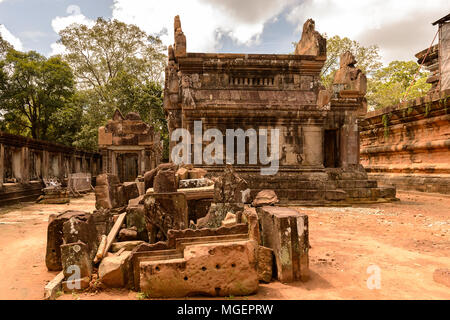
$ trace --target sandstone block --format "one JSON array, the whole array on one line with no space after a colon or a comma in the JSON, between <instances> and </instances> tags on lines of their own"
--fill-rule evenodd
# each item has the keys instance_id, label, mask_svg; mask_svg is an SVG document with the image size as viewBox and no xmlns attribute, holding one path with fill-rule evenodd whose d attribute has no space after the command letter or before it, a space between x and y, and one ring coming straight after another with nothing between
<instances>
[{"instance_id":1,"label":"sandstone block","mask_svg":"<svg viewBox=\"0 0 450 320\"><path fill-rule=\"evenodd\" d=\"M261 190L263 191L259 192L252 203L253 207L259 207L278 204L277 203L279 202L278 198L276 194L273 190Z\"/></svg>"},{"instance_id":2,"label":"sandstone block","mask_svg":"<svg viewBox=\"0 0 450 320\"><path fill-rule=\"evenodd\" d=\"M259 281L263 282L268 283L271 281L273 273L273 250L269 248L261 246L258 247L257 256L257 267L258 277Z\"/></svg>"},{"instance_id":3,"label":"sandstone block","mask_svg":"<svg viewBox=\"0 0 450 320\"><path fill-rule=\"evenodd\" d=\"M278 281L286 283L299 280L306 281L309 277L309 259L308 255L309 249L308 216L290 208L272 207L268 206L256 209L262 225L262 245L272 249L275 257Z\"/></svg>"},{"instance_id":4,"label":"sandstone block","mask_svg":"<svg viewBox=\"0 0 450 320\"><path fill-rule=\"evenodd\" d=\"M88 247L85 243L81 242L72 243L61 245L61 255L63 268L63 272L66 280L70 277L75 275L81 278L87 277L91 277L92 273L92 261L89 255Z\"/></svg>"},{"instance_id":5,"label":"sandstone block","mask_svg":"<svg viewBox=\"0 0 450 320\"><path fill-rule=\"evenodd\" d=\"M101 282L105 285L109 287L117 288L124 287L126 284L128 271L126 261L129 257L131 252L129 251L125 251L118 255L113 255L105 257L102 261L99 267L99 278Z\"/></svg>"},{"instance_id":6,"label":"sandstone block","mask_svg":"<svg viewBox=\"0 0 450 320\"><path fill-rule=\"evenodd\" d=\"M256 265L257 244L253 241L238 241L227 243L192 245L184 248L184 258L168 260L146 261L140 262L140 287L142 291L155 298L168 297L185 297L195 295L222 296L236 296L249 295L256 292L258 288L258 277Z\"/></svg>"},{"instance_id":7,"label":"sandstone block","mask_svg":"<svg viewBox=\"0 0 450 320\"><path fill-rule=\"evenodd\" d=\"M131 251L136 247L144 243L144 241L138 241L130 241L118 242L114 242L111 246L110 251L114 253L121 251L119 250L125 249L125 251Z\"/></svg>"}]
</instances>

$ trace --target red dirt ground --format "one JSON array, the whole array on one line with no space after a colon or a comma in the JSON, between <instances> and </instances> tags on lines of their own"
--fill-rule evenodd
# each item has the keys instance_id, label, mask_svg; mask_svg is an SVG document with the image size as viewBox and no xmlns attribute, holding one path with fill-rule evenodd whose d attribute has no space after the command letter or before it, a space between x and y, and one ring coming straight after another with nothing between
<instances>
[{"instance_id":1,"label":"red dirt ground","mask_svg":"<svg viewBox=\"0 0 450 320\"><path fill-rule=\"evenodd\" d=\"M261 285L257 294L242 299L293 299L297 300L314 299L450 299L450 288L433 281L433 270L440 268L450 268L450 196L404 192L399 191L398 196L402 201L393 203L339 208L301 208L308 213L310 221L310 258L311 280L306 283L283 284L276 282ZM44 285L54 277L57 273L47 271L45 265L46 230L48 217L51 213L55 213L70 209L89 211L94 210L94 198L92 194L80 199L72 200L71 205L40 205L29 203L0 209L0 299L42 299ZM137 299L137 293L124 290L107 290L96 294L86 293L62 295L59 299L113 299ZM368 289L367 280L370 276L366 270L371 265L377 265L381 271L381 287L378 291Z\"/></svg>"}]
</instances>

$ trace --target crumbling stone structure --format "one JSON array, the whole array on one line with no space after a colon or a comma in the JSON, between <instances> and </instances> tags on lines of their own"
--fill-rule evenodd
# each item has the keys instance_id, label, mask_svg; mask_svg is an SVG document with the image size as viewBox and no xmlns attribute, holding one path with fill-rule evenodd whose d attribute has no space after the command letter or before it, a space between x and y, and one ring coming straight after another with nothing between
<instances>
[{"instance_id":1,"label":"crumbling stone structure","mask_svg":"<svg viewBox=\"0 0 450 320\"><path fill-rule=\"evenodd\" d=\"M99 153L87 152L70 147L52 143L4 133L0 131L0 206L15 202L36 200L41 194L44 186L43 179L58 179L62 184L67 185L70 178L74 173L83 173L85 177L88 176L94 178L101 170L101 157Z\"/></svg>"},{"instance_id":2,"label":"crumbling stone structure","mask_svg":"<svg viewBox=\"0 0 450 320\"><path fill-rule=\"evenodd\" d=\"M404 102L395 106L369 112L361 123L361 160L371 179L376 179L381 185L392 186L405 190L450 194L450 117L449 113L450 99L450 66L448 53L450 38L450 14L434 23L439 25L440 43L431 48L426 58L427 48L416 55L420 64L423 60L431 74L427 81L432 87L426 96Z\"/></svg>"},{"instance_id":3,"label":"crumbling stone structure","mask_svg":"<svg viewBox=\"0 0 450 320\"><path fill-rule=\"evenodd\" d=\"M176 129L185 128L194 137L194 122L202 120L202 132L214 128L225 134L227 129L241 130L280 129L279 146L280 164L277 174L265 176L260 174L260 168L265 166L259 159L253 165L247 156L244 164L236 164L236 159L227 159L250 185L252 198L262 189L276 189L281 201L303 201L321 203L344 201L376 200L380 197L395 199L395 190L380 190L374 181L368 181L367 176L359 161L359 117L366 112L366 79L363 73L354 66L356 62L351 54L345 54L341 59L341 67L336 76L333 92L324 91L320 83L320 73L326 59L326 40L315 29L314 21L310 19L304 25L302 37L296 48L295 53L290 55L258 54L229 54L189 53L186 49L186 38L182 30L180 19L176 16L174 28L175 45L169 47L165 83L164 107L167 114L170 134ZM206 168L211 175L223 171L225 163L209 165L203 162L194 165ZM248 136L245 140L245 151L257 150L256 143ZM175 148L176 142L171 142L170 149ZM195 155L190 155L193 164Z\"/></svg>"},{"instance_id":4,"label":"crumbling stone structure","mask_svg":"<svg viewBox=\"0 0 450 320\"><path fill-rule=\"evenodd\" d=\"M102 155L103 163L103 173L108 173L118 176L120 182L129 182L134 181L137 177L154 168L160 163L162 154L162 149L159 132L155 131L153 127L143 122L137 113L129 113L124 117L119 110L116 110L112 120L108 121L108 125L99 128L99 148Z\"/></svg>"}]
</instances>

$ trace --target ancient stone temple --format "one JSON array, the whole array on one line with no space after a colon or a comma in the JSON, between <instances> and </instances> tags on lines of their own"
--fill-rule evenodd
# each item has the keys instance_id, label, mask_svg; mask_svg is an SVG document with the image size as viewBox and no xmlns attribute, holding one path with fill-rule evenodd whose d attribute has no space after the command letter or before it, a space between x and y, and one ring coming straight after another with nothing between
<instances>
[{"instance_id":1,"label":"ancient stone temple","mask_svg":"<svg viewBox=\"0 0 450 320\"><path fill-rule=\"evenodd\" d=\"M237 171L250 182L252 195L263 189L276 189L281 200L299 200L323 202L365 199L376 199L380 197L395 198L395 189L378 189L375 181L367 181L367 176L359 161L359 138L358 119L366 113L366 79L361 70L355 67L356 61L350 53L341 56L341 69L337 72L332 93L324 90L320 83L320 73L326 59L326 40L315 29L315 22L310 19L304 24L302 37L295 50L295 54L239 54L217 53L189 53L178 15L174 24L175 44L169 47L169 59L166 71L165 98L164 105L168 118L170 134L180 128L188 129L192 137L203 139L203 150L212 138L203 134L209 129L216 129L224 134L230 129L235 130L242 129L246 135L245 141L234 140L234 145L224 147L223 154L227 154L226 159L209 164L197 156L193 141L189 157L191 162L212 172L222 172L225 162L233 164ZM267 129L267 153L279 154L279 167L275 175L261 175L261 168L269 165L261 157L261 139L259 145L260 153L258 159L252 158L252 151L258 150L256 132L260 133ZM243 155L230 152L241 142L245 143L245 161L241 164L237 159ZM272 129L278 129L280 139L272 140ZM176 140L170 144L171 152L177 144ZM273 140L279 144L278 150L274 150ZM195 129L195 124L201 121L201 129Z\"/></svg>"},{"instance_id":2,"label":"ancient stone temple","mask_svg":"<svg viewBox=\"0 0 450 320\"><path fill-rule=\"evenodd\" d=\"M423 64L431 73L427 81L433 86L425 96L414 99L386 108L369 112L361 123L361 151L362 161L371 178L376 179L381 185L392 186L405 190L414 190L424 192L450 194L450 116L449 112L450 100L450 57L449 53L450 33L450 14L434 23L439 25L439 43L416 54L419 64Z\"/></svg>"},{"instance_id":3,"label":"ancient stone temple","mask_svg":"<svg viewBox=\"0 0 450 320\"><path fill-rule=\"evenodd\" d=\"M127 182L134 181L137 177L154 168L160 163L162 152L159 133L155 131L153 127L143 122L137 113L129 113L124 117L119 110L116 110L112 120L108 121L108 125L99 128L99 148L101 152L103 161L103 172L119 176L120 182Z\"/></svg>"}]
</instances>

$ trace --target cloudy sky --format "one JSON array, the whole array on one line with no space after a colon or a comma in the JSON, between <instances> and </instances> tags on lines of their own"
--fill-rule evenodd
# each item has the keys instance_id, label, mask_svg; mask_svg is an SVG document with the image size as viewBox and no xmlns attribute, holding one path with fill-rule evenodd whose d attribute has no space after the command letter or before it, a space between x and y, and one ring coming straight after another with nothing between
<instances>
[{"instance_id":1,"label":"cloudy sky","mask_svg":"<svg viewBox=\"0 0 450 320\"><path fill-rule=\"evenodd\" d=\"M407 60L414 59L414 54L429 46L437 29L430 24L450 12L450 0L279 0L0 0L0 34L19 50L35 50L48 56L60 52L64 49L55 43L58 39L58 31L75 22L90 25L98 17L115 18L128 23L134 23L149 33L159 35L166 44L173 43L173 16L180 14L183 29L187 37L188 51L195 52L289 53L293 51L292 42L299 40L303 23L307 18L314 18L318 32L334 35L346 36L365 45L378 44L385 63L394 60Z\"/></svg>"}]
</instances>

